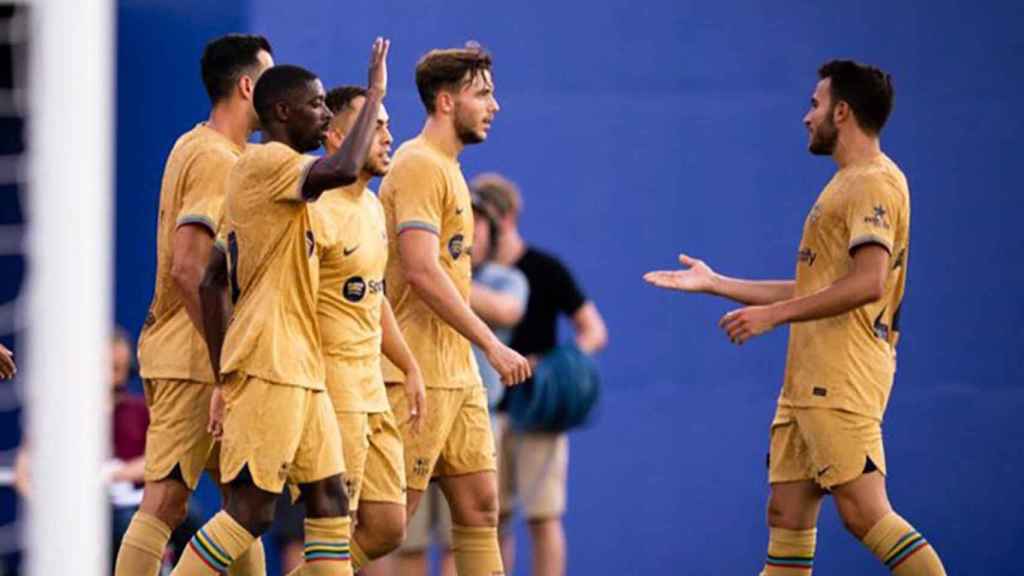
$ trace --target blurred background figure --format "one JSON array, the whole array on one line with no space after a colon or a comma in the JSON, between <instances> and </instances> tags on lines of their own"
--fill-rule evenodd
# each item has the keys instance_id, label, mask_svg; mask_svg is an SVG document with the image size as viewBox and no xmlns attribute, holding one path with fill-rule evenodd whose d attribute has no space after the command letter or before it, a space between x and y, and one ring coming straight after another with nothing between
<instances>
[{"instance_id":1,"label":"blurred background figure","mask_svg":"<svg viewBox=\"0 0 1024 576\"><path fill-rule=\"evenodd\" d=\"M521 193L514 183L500 175L492 173L478 176L471 184L474 196L495 217L498 240L493 258L497 264L516 269L525 277L530 289L525 310L511 335L511 347L529 358L535 367L558 345L558 317L563 314L571 321L575 334L575 344L584 354L593 355L607 344L607 332L604 321L595 304L587 298L566 265L556 256L528 245L519 232L519 217L522 211ZM536 576L560 576L566 573L566 544L562 518L566 511L569 443L566 432L522 431L501 421L496 437L499 451L499 475L503 561L508 573L513 573L515 544L509 521L516 509L521 509L530 533L533 566L532 574ZM534 382L528 381L523 386L526 391Z\"/></svg>"}]
</instances>

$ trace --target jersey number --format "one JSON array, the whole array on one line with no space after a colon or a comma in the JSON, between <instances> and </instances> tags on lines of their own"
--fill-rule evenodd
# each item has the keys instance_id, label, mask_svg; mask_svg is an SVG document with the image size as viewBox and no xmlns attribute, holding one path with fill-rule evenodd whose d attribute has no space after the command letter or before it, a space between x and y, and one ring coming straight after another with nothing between
<instances>
[{"instance_id":1,"label":"jersey number","mask_svg":"<svg viewBox=\"0 0 1024 576\"><path fill-rule=\"evenodd\" d=\"M228 249L228 254L229 282L231 293L232 304L236 304L240 295L240 289L237 272L238 260L238 244L235 232L230 232L227 237Z\"/></svg>"}]
</instances>

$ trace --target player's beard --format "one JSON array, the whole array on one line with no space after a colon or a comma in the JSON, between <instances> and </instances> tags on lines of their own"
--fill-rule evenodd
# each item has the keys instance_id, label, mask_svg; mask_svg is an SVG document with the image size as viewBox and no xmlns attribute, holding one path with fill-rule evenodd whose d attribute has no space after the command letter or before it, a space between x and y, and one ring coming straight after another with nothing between
<instances>
[{"instance_id":1,"label":"player's beard","mask_svg":"<svg viewBox=\"0 0 1024 576\"><path fill-rule=\"evenodd\" d=\"M486 139L486 135L474 130L471 126L471 120L464 115L461 106L456 106L454 118L454 126L457 136L461 142L465 145L477 144L482 142Z\"/></svg>"},{"instance_id":2,"label":"player's beard","mask_svg":"<svg viewBox=\"0 0 1024 576\"><path fill-rule=\"evenodd\" d=\"M832 155L835 150L838 140L838 130L832 119L831 110L823 122L812 132L811 141L809 145L809 151L814 155Z\"/></svg>"}]
</instances>

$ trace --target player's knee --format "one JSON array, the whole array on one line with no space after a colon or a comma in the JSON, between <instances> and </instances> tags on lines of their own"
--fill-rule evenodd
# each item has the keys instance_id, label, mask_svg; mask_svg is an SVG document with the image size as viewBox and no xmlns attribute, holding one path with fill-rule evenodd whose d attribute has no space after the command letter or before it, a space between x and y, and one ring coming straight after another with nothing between
<instances>
[{"instance_id":1,"label":"player's knee","mask_svg":"<svg viewBox=\"0 0 1024 576\"><path fill-rule=\"evenodd\" d=\"M368 555L374 558L383 556L398 548L404 540L406 535L405 525L403 518L393 515L382 515L380 519L374 521L369 530L370 536L364 550Z\"/></svg>"},{"instance_id":2,"label":"player's knee","mask_svg":"<svg viewBox=\"0 0 1024 576\"><path fill-rule=\"evenodd\" d=\"M273 524L274 516L274 502L264 503L256 503L247 501L247 499L235 496L231 499L225 509L230 516L254 536L260 536L268 531Z\"/></svg>"},{"instance_id":3,"label":"player's knee","mask_svg":"<svg viewBox=\"0 0 1024 576\"><path fill-rule=\"evenodd\" d=\"M307 502L307 516L313 518L323 518L345 516L349 515L349 503L347 493L339 475L316 483L311 489L303 491L303 497Z\"/></svg>"},{"instance_id":4,"label":"player's knee","mask_svg":"<svg viewBox=\"0 0 1024 576\"><path fill-rule=\"evenodd\" d=\"M871 529L871 521L861 506L855 501L836 497L835 500L837 511L843 524L847 531L860 540Z\"/></svg>"},{"instance_id":5,"label":"player's knee","mask_svg":"<svg viewBox=\"0 0 1024 576\"><path fill-rule=\"evenodd\" d=\"M143 500L140 506L140 510L155 517L172 529L176 528L184 522L188 513L188 501L190 493L185 485L170 481L148 484L144 490Z\"/></svg>"},{"instance_id":6,"label":"player's knee","mask_svg":"<svg viewBox=\"0 0 1024 576\"><path fill-rule=\"evenodd\" d=\"M783 527L788 524L785 510L777 498L771 497L768 502L766 515L767 517L767 524L771 527Z\"/></svg>"}]
</instances>

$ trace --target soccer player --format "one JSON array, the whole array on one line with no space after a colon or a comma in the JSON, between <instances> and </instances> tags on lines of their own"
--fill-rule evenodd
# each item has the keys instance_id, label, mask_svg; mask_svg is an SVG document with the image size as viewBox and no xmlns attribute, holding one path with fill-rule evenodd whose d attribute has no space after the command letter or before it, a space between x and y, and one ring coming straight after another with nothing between
<instances>
[{"instance_id":1,"label":"soccer player","mask_svg":"<svg viewBox=\"0 0 1024 576\"><path fill-rule=\"evenodd\" d=\"M178 139L167 160L161 188L157 243L157 275L153 300L140 337L138 356L151 420L146 439L144 498L122 541L114 571L117 576L156 576L171 532L187 517L187 502L209 460L215 470L216 455L212 453L213 439L207 431L208 409L214 382L201 332L198 287L222 217L223 183L259 122L252 104L254 87L262 72L273 65L270 45L264 37L232 34L209 42L201 59L202 78L213 107L207 122L199 124ZM256 541L251 552L239 560L232 574L261 574L265 571L262 546Z\"/></svg>"},{"instance_id":2,"label":"soccer player","mask_svg":"<svg viewBox=\"0 0 1024 576\"><path fill-rule=\"evenodd\" d=\"M657 287L724 296L747 306L724 315L719 324L733 342L739 345L782 324L791 324L784 381L771 431L769 474L771 489L767 515L770 537L763 575L810 574L813 566L817 521L823 496L831 492L844 526L896 575L932 576L945 573L937 553L913 527L893 511L887 497L881 423L893 382L900 311L905 286L910 216L909 189L902 171L880 149L880 133L892 109L893 89L890 76L877 68L846 60L835 60L822 65L810 109L803 121L809 132L809 151L815 155L830 155L839 168L808 213L797 257L795 281L752 281L723 277L701 261L681 254L682 270L650 272L644 278Z\"/></svg>"},{"instance_id":3,"label":"soccer player","mask_svg":"<svg viewBox=\"0 0 1024 576\"><path fill-rule=\"evenodd\" d=\"M224 571L272 522L275 503L286 482L297 486L306 505L305 560L295 574L351 574L347 497L340 477L344 467L341 439L332 407L325 389L320 333L316 313L319 262L310 206L324 191L354 183L369 151L386 85L387 41L378 38L373 45L366 102L349 135L336 153L317 159L303 154L321 146L332 117L321 82L313 73L296 66L276 66L264 72L253 93L265 143L249 150L237 161L226 182L224 234L229 265L225 274L223 250L214 251L201 288L201 305L210 360L221 381L210 404L210 428L221 440L220 469L228 494L224 508L196 533L173 573L190 576ZM224 283L234 304L230 325L226 328Z\"/></svg>"},{"instance_id":4,"label":"soccer player","mask_svg":"<svg viewBox=\"0 0 1024 576\"><path fill-rule=\"evenodd\" d=\"M422 57L416 67L416 84L428 117L420 134L400 147L380 188L389 237L389 256L386 277L388 294L400 327L423 372L430 411L419 435L407 423L412 413L402 386L388 386L389 399L402 429L408 490L407 514L411 517L432 476L438 476L453 515L452 546L460 576L504 574L496 537L497 507L494 443L489 421L486 396L470 346L470 341L483 349L505 385L514 385L529 376L530 366L525 358L504 345L470 308L471 261L469 251L473 241L473 216L468 188L457 159L464 147L484 141L499 106L495 99L490 56L477 46L462 49L434 50ZM404 374L385 363L385 382L403 382Z\"/></svg>"},{"instance_id":5,"label":"soccer player","mask_svg":"<svg viewBox=\"0 0 1024 576\"><path fill-rule=\"evenodd\" d=\"M571 321L575 334L575 344L583 352L591 356L604 348L608 339L605 323L595 303L587 298L567 266L554 255L527 244L518 227L522 206L521 194L516 184L498 174L484 174L472 180L472 190L496 216L500 235L495 260L523 272L530 287L525 313L513 332L510 346L536 363L556 347L558 318L562 314ZM513 512L510 503L520 500L530 533L533 564L532 574L539 576L559 576L566 572L566 542L562 519L566 511L569 456L568 434L539 431L522 432L504 424L499 429L499 486L500 490L503 558L511 570L515 546L512 530L507 529L507 523Z\"/></svg>"},{"instance_id":6,"label":"soccer player","mask_svg":"<svg viewBox=\"0 0 1024 576\"><path fill-rule=\"evenodd\" d=\"M383 209L376 195L367 186L371 179L389 172L391 137L386 109L380 105L373 144L355 184L325 193L314 205L314 225L320 262L320 281L317 308L326 372L326 384L342 435L350 513L356 518L352 541L352 562L354 571L396 548L402 541L405 531L405 476L401 434L390 407L381 369L381 352L405 374L405 391L414 430L418 431L423 418L425 390L419 368L400 331L384 291L384 274L388 255L387 234ZM366 103L366 88L345 85L327 93L326 104L334 114L324 148L331 155L339 149Z\"/></svg>"}]
</instances>

